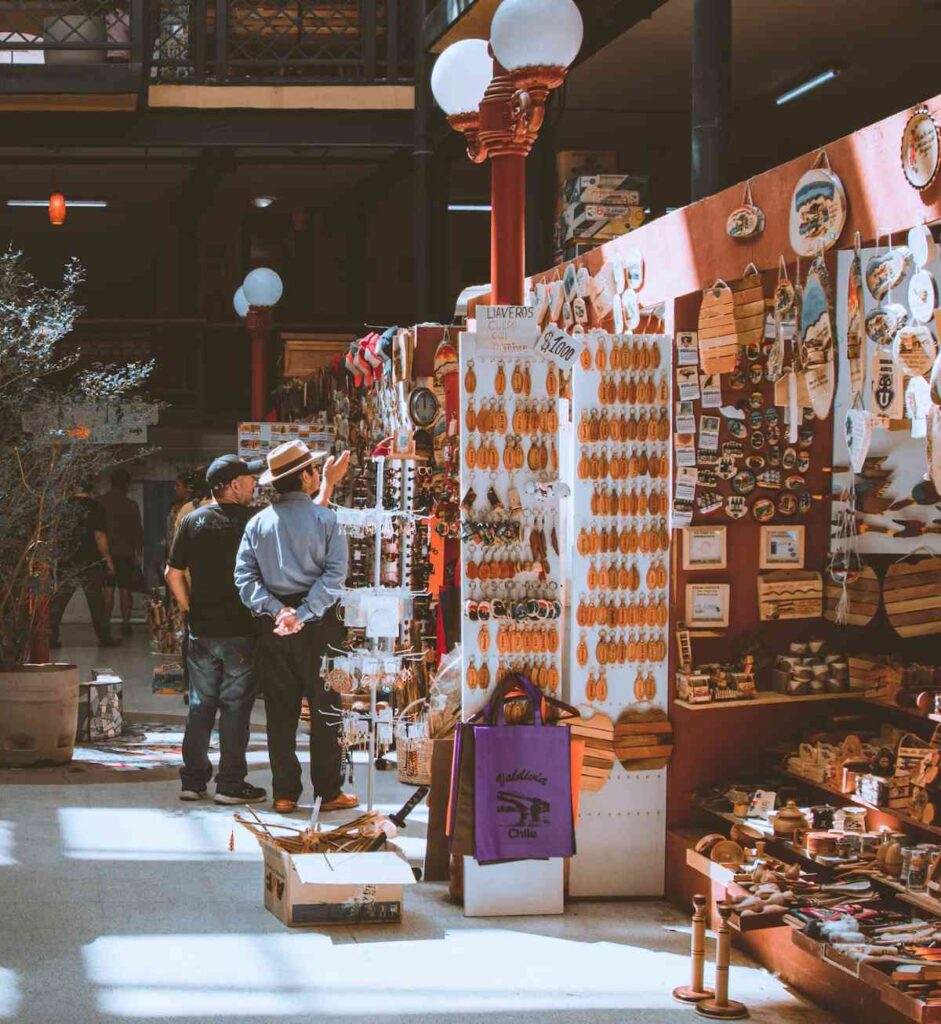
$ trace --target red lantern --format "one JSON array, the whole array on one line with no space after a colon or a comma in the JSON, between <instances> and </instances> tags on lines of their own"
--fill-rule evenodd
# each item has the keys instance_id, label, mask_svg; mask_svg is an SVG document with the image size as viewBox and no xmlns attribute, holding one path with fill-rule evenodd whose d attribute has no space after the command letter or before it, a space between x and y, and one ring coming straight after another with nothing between
<instances>
[{"instance_id":1,"label":"red lantern","mask_svg":"<svg viewBox=\"0 0 941 1024\"><path fill-rule=\"evenodd\" d=\"M66 216L66 202L65 198L62 194L56 193L50 196L49 201L49 214L50 222L55 226L59 226L63 224Z\"/></svg>"}]
</instances>

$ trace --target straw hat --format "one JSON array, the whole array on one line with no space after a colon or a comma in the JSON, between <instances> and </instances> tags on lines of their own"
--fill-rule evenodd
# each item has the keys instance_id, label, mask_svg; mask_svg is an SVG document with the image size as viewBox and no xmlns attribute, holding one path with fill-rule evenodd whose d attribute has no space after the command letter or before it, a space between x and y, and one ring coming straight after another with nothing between
<instances>
[{"instance_id":1,"label":"straw hat","mask_svg":"<svg viewBox=\"0 0 941 1024\"><path fill-rule=\"evenodd\" d=\"M280 445L267 454L267 469L259 478L259 484L265 485L299 472L308 466L324 458L328 454L324 451L311 451L305 443L299 440L292 440Z\"/></svg>"}]
</instances>

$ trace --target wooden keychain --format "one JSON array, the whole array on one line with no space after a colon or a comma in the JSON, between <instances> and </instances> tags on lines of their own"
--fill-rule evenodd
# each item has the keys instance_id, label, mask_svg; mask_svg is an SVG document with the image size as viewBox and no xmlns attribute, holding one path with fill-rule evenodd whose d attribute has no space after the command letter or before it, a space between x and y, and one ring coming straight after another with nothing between
<instances>
[{"instance_id":1,"label":"wooden keychain","mask_svg":"<svg viewBox=\"0 0 941 1024\"><path fill-rule=\"evenodd\" d=\"M502 397L506 389L506 375L504 362L500 359L494 381L494 389L496 394Z\"/></svg>"},{"instance_id":2,"label":"wooden keychain","mask_svg":"<svg viewBox=\"0 0 941 1024\"><path fill-rule=\"evenodd\" d=\"M474 360L470 359L468 361L464 379L464 389L467 394L475 394L477 383L477 379L474 367Z\"/></svg>"}]
</instances>

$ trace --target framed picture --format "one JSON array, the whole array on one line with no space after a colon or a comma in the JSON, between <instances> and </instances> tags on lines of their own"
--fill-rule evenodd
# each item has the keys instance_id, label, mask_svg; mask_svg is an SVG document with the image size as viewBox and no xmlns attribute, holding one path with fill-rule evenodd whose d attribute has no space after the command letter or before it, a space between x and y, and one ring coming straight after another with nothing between
<instances>
[{"instance_id":1,"label":"framed picture","mask_svg":"<svg viewBox=\"0 0 941 1024\"><path fill-rule=\"evenodd\" d=\"M760 527L760 545L759 568L764 569L786 569L791 568L800 569L804 568L805 536L805 527L801 525L774 525Z\"/></svg>"},{"instance_id":2,"label":"framed picture","mask_svg":"<svg viewBox=\"0 0 941 1024\"><path fill-rule=\"evenodd\" d=\"M684 570L725 569L727 564L726 529L724 525L706 526L687 527L683 530L682 565Z\"/></svg>"},{"instance_id":3,"label":"framed picture","mask_svg":"<svg viewBox=\"0 0 941 1024\"><path fill-rule=\"evenodd\" d=\"M729 584L697 583L686 585L685 623L688 628L727 628L729 623Z\"/></svg>"}]
</instances>

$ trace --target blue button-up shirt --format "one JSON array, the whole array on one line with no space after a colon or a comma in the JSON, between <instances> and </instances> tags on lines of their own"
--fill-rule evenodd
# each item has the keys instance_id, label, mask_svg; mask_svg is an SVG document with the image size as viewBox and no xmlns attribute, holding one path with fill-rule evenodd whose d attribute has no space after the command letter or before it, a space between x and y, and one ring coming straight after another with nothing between
<instances>
[{"instance_id":1,"label":"blue button-up shirt","mask_svg":"<svg viewBox=\"0 0 941 1024\"><path fill-rule=\"evenodd\" d=\"M285 605L276 595L307 594L297 609L298 621L305 622L320 618L337 599L328 592L343 587L348 573L348 552L346 539L339 529L335 512L314 503L308 494L298 492L282 495L277 502L254 516L246 526L236 559L235 580L242 602L255 614L275 617Z\"/></svg>"}]
</instances>

